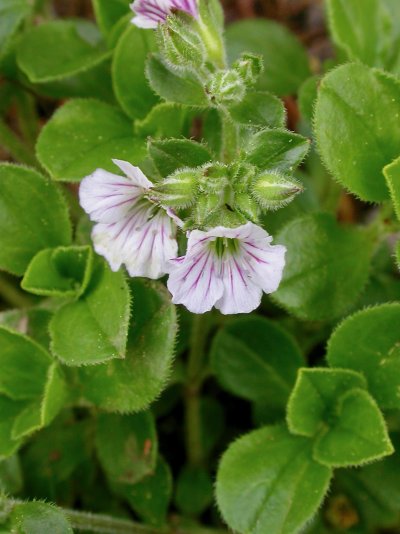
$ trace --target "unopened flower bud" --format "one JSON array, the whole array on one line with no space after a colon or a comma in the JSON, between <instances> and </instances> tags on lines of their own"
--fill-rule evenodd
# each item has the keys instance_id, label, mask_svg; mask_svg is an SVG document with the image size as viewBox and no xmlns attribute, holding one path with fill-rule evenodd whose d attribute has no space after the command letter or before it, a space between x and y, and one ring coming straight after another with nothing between
<instances>
[{"instance_id":1,"label":"unopened flower bud","mask_svg":"<svg viewBox=\"0 0 400 534\"><path fill-rule=\"evenodd\" d=\"M174 16L169 16L166 24L158 26L157 33L160 50L165 60L175 68L198 68L204 65L206 54L205 48L201 39L194 29L182 17Z\"/></svg>"},{"instance_id":2,"label":"unopened flower bud","mask_svg":"<svg viewBox=\"0 0 400 534\"><path fill-rule=\"evenodd\" d=\"M226 70L224 71L219 71L214 74L208 84L207 88L211 101L217 104L224 104L228 105L241 102L245 96L246 88L244 83L239 73L235 70Z\"/></svg>"},{"instance_id":3,"label":"unopened flower bud","mask_svg":"<svg viewBox=\"0 0 400 534\"><path fill-rule=\"evenodd\" d=\"M263 59L260 55L248 53L243 53L237 61L233 65L233 69L237 71L244 82L247 86L251 86L255 85L258 80L264 69Z\"/></svg>"},{"instance_id":4,"label":"unopened flower bud","mask_svg":"<svg viewBox=\"0 0 400 534\"><path fill-rule=\"evenodd\" d=\"M235 194L235 209L247 219L253 222L257 222L260 209L255 199L251 197L248 193L241 192Z\"/></svg>"},{"instance_id":5,"label":"unopened flower bud","mask_svg":"<svg viewBox=\"0 0 400 534\"><path fill-rule=\"evenodd\" d=\"M162 205L179 209L189 207L195 202L198 191L198 172L193 169L180 169L169 176L152 189L156 198Z\"/></svg>"},{"instance_id":6,"label":"unopened flower bud","mask_svg":"<svg viewBox=\"0 0 400 534\"><path fill-rule=\"evenodd\" d=\"M293 200L297 194L303 191L302 185L297 181L293 179L272 171L263 173L257 176L253 182L252 187L253 196L263 209L275 210L285 206Z\"/></svg>"},{"instance_id":7,"label":"unopened flower bud","mask_svg":"<svg viewBox=\"0 0 400 534\"><path fill-rule=\"evenodd\" d=\"M201 192L211 193L215 192L220 195L223 190L229 183L229 170L227 166L223 164L219 163L213 163L207 165L203 167L203 172L199 184Z\"/></svg>"},{"instance_id":8,"label":"unopened flower bud","mask_svg":"<svg viewBox=\"0 0 400 534\"><path fill-rule=\"evenodd\" d=\"M232 177L231 181L233 189L237 192L245 192L249 191L251 185L255 177L256 169L253 165L246 163L241 162L235 165L232 170Z\"/></svg>"},{"instance_id":9,"label":"unopened flower bud","mask_svg":"<svg viewBox=\"0 0 400 534\"><path fill-rule=\"evenodd\" d=\"M194 218L196 225L200 227L204 227L206 221L210 216L212 214L221 208L222 202L221 195L217 193L209 193L205 195L200 195L198 199L194 208Z\"/></svg>"}]
</instances>

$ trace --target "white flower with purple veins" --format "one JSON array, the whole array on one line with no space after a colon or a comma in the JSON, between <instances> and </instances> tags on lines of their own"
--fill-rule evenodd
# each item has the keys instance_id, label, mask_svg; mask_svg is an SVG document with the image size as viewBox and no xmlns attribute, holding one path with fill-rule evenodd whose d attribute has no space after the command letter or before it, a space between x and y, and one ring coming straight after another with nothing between
<instances>
[{"instance_id":1,"label":"white flower with purple veins","mask_svg":"<svg viewBox=\"0 0 400 534\"><path fill-rule=\"evenodd\" d=\"M214 306L224 314L248 313L259 306L263 292L270 293L276 291L281 281L285 260L286 247L279 245L271 245L272 237L260 227L248 221L248 223L236 228L217 227L206 232L195 230L190 233L186 255L170 261L168 287L173 296L173 303L183 304L194 313L204 313Z\"/></svg>"},{"instance_id":2,"label":"white flower with purple veins","mask_svg":"<svg viewBox=\"0 0 400 534\"><path fill-rule=\"evenodd\" d=\"M150 29L148 28L156 29L159 23L164 23L169 15L175 10L186 12L196 18L198 17L198 9L197 0L135 0L130 6L136 15L132 20L132 23L141 28Z\"/></svg>"},{"instance_id":3,"label":"white flower with purple veins","mask_svg":"<svg viewBox=\"0 0 400 534\"><path fill-rule=\"evenodd\" d=\"M165 274L168 260L177 257L176 225L173 219L165 210L146 198L153 185L139 168L120 160L112 160L127 175L124 177L99 169L82 180L79 191L80 203L83 208L96 223L91 234L96 252L105 257L113 271L117 271L124 263L130 276L143 276L156 279Z\"/></svg>"}]
</instances>

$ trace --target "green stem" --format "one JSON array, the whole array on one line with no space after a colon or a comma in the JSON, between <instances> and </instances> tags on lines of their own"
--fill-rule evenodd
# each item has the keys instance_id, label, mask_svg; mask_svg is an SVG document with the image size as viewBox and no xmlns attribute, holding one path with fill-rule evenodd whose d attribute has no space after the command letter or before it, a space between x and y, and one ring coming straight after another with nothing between
<instances>
[{"instance_id":1,"label":"green stem","mask_svg":"<svg viewBox=\"0 0 400 534\"><path fill-rule=\"evenodd\" d=\"M5 275L0 274L0 296L5 302L13 307L18 308L25 308L31 306L32 302L30 298L21 291L10 281L9 281Z\"/></svg>"},{"instance_id":2,"label":"green stem","mask_svg":"<svg viewBox=\"0 0 400 534\"><path fill-rule=\"evenodd\" d=\"M204 461L201 414L201 403L200 394L202 383L204 379L205 357L205 351L207 339L207 335L210 327L210 317L207 313L202 315L194 315L193 320L191 339L189 355L186 373L186 382L184 399L185 401L185 412L186 446L187 456L189 464L196 466L201 465Z\"/></svg>"},{"instance_id":3,"label":"green stem","mask_svg":"<svg viewBox=\"0 0 400 534\"><path fill-rule=\"evenodd\" d=\"M0 118L0 145L10 154L12 158L19 162L30 166L37 167L39 166L36 159L34 155L24 144L6 123Z\"/></svg>"},{"instance_id":4,"label":"green stem","mask_svg":"<svg viewBox=\"0 0 400 534\"><path fill-rule=\"evenodd\" d=\"M232 120L228 111L224 109L220 109L220 114L222 125L222 149L221 158L223 162L228 163L232 162L237 158L238 152L238 127L236 123Z\"/></svg>"}]
</instances>

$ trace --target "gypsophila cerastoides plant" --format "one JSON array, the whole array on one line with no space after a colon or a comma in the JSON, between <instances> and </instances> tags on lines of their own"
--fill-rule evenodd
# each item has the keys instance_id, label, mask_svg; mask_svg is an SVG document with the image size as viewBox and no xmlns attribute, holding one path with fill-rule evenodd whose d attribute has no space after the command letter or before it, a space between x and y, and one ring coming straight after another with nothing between
<instances>
[{"instance_id":1,"label":"gypsophila cerastoides plant","mask_svg":"<svg viewBox=\"0 0 400 534\"><path fill-rule=\"evenodd\" d=\"M223 2L211 0L0 0L0 309L0 532L6 534L68 534L75 532L122 534L338 534L396 533L400 527L400 2L396 0L254 0Z\"/></svg>"}]
</instances>

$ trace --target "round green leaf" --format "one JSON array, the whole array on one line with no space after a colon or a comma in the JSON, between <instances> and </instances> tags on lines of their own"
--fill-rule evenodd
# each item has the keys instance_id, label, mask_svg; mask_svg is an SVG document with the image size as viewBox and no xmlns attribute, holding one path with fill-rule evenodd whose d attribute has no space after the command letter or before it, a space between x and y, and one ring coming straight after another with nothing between
<instances>
[{"instance_id":1,"label":"round green leaf","mask_svg":"<svg viewBox=\"0 0 400 534\"><path fill-rule=\"evenodd\" d=\"M137 411L146 407L159 395L167 380L173 358L174 345L177 326L175 307L171 304L169 295L162 285L151 282L134 279L131 285L133 301L139 303L133 315L133 323L130 328L126 355L124 360L113 360L103 364L79 369L80 385L83 398L108 411L116 411L124 413Z\"/></svg>"},{"instance_id":2,"label":"round green leaf","mask_svg":"<svg viewBox=\"0 0 400 534\"><path fill-rule=\"evenodd\" d=\"M277 237L277 241L287 246L286 264L281 284L274 297L277 302L301 318L312 320L322 320L336 318L354 303L368 279L371 249L372 245L368 236L359 228L340 226L330 214L318 213L296 219L283 228Z\"/></svg>"},{"instance_id":3,"label":"round green leaf","mask_svg":"<svg viewBox=\"0 0 400 534\"><path fill-rule=\"evenodd\" d=\"M116 358L124 358L126 349L130 311L130 296L123 272L112 272L104 261L98 260L87 290L79 300L66 304L57 311L50 322L51 348L53 353L65 364L74 366L94 364ZM75 342L79 338L79 343Z\"/></svg>"},{"instance_id":4,"label":"round green leaf","mask_svg":"<svg viewBox=\"0 0 400 534\"><path fill-rule=\"evenodd\" d=\"M144 139L134 137L132 123L121 111L114 107L100 101L75 99L69 102L58 110L42 130L37 143L37 155L41 163L56 180L78 181L98 168L102 168L115 173L115 165L111 162L113 158L129 161L136 165L144 159L146 151Z\"/></svg>"},{"instance_id":5,"label":"round green leaf","mask_svg":"<svg viewBox=\"0 0 400 534\"><path fill-rule=\"evenodd\" d=\"M155 49L155 40L153 32L146 30L142 30L133 25L130 25L120 39L114 53L112 68L113 84L116 97L121 106L128 115L134 119L138 118L143 119L151 109L159 100L150 87L147 79L145 75L145 65L148 54Z\"/></svg>"},{"instance_id":6,"label":"round green leaf","mask_svg":"<svg viewBox=\"0 0 400 534\"><path fill-rule=\"evenodd\" d=\"M0 268L21 276L35 254L44 248L60 245L68 245L71 240L71 227L65 202L57 186L33 170L15 165L0 164Z\"/></svg>"},{"instance_id":7,"label":"round green leaf","mask_svg":"<svg viewBox=\"0 0 400 534\"><path fill-rule=\"evenodd\" d=\"M254 431L242 437L231 445L223 456L217 475L216 493L218 505L225 520L231 529L242 534L292 534L300 531L304 525L316 512L321 503L328 488L332 473L330 469L314 461L311 454L312 440L291 435L284 426L272 426Z\"/></svg>"},{"instance_id":8,"label":"round green leaf","mask_svg":"<svg viewBox=\"0 0 400 534\"><path fill-rule=\"evenodd\" d=\"M258 88L280 95L285 95L296 93L299 86L310 74L308 58L305 50L293 34L283 26L270 20L260 19L248 19L231 24L226 31L226 35L229 59L232 61L238 58L242 52L252 52L263 56L265 69L258 84Z\"/></svg>"},{"instance_id":9,"label":"round green leaf","mask_svg":"<svg viewBox=\"0 0 400 534\"><path fill-rule=\"evenodd\" d=\"M33 83L53 81L72 76L82 71L87 70L105 60L109 54L95 25L87 20L58 20L44 23L33 27L25 32L17 47L17 57L18 65Z\"/></svg>"},{"instance_id":10,"label":"round green leaf","mask_svg":"<svg viewBox=\"0 0 400 534\"><path fill-rule=\"evenodd\" d=\"M320 153L328 169L337 181L363 200L380 202L389 198L389 192L381 170L399 156L399 146L397 141L400 136L400 81L386 73L358 64L346 64L332 71L321 80L315 111L315 133Z\"/></svg>"},{"instance_id":11,"label":"round green leaf","mask_svg":"<svg viewBox=\"0 0 400 534\"><path fill-rule=\"evenodd\" d=\"M367 379L369 390L382 408L387 409L400 409L400 303L390 303L382 305L365 309L345 319L332 335L328 343L327 359L332 367L342 367L362 372Z\"/></svg>"},{"instance_id":12,"label":"round green leaf","mask_svg":"<svg viewBox=\"0 0 400 534\"><path fill-rule=\"evenodd\" d=\"M236 395L252 401L263 401L273 408L280 408L283 413L299 367L304 363L300 352L294 340L283 330L270 320L255 316L238 319L221 329L217 334L214 339L211 351L211 363L218 380L224 388Z\"/></svg>"}]
</instances>

